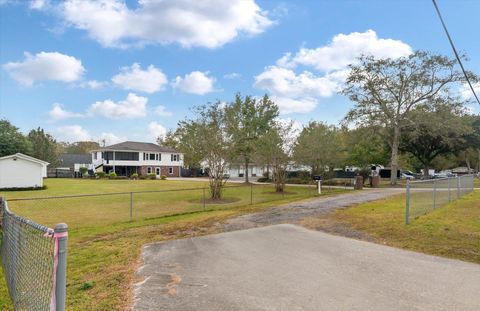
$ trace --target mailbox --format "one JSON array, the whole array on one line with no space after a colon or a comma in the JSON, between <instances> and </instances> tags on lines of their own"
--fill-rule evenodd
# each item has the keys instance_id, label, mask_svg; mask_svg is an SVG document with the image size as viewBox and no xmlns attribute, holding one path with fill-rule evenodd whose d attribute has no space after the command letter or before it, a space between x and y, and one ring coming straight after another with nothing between
<instances>
[{"instance_id":1,"label":"mailbox","mask_svg":"<svg viewBox=\"0 0 480 311\"><path fill-rule=\"evenodd\" d=\"M313 175L313 180L318 181L322 180L322 176L320 175Z\"/></svg>"}]
</instances>

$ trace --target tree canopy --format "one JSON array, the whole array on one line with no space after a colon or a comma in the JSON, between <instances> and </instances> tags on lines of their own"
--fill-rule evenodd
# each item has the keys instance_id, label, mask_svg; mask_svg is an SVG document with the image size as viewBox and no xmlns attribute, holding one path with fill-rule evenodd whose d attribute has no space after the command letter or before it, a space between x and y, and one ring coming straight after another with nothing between
<instances>
[{"instance_id":1,"label":"tree canopy","mask_svg":"<svg viewBox=\"0 0 480 311\"><path fill-rule=\"evenodd\" d=\"M244 163L245 169L245 181L248 182L248 168L256 151L257 141L271 129L279 113L278 107L265 95L262 99L258 100L251 96L245 96L243 99L240 94L237 94L233 103L226 105L225 109L226 113L227 133L231 139L234 154Z\"/></svg>"},{"instance_id":2,"label":"tree canopy","mask_svg":"<svg viewBox=\"0 0 480 311\"><path fill-rule=\"evenodd\" d=\"M405 127L409 125L410 111L419 108L427 107L436 101L448 102L457 100L451 91L451 87L454 83L464 81L464 75L456 69L457 61L444 56L421 51L417 51L408 56L395 59L376 59L371 56L361 56L357 64L349 66L350 72L343 89L342 93L347 96L355 103L355 107L348 112L345 121L369 125L373 124L385 127L390 134L388 140L391 150L390 163L392 171L396 171L398 167L398 149L402 133ZM396 184L397 174L391 174L391 183Z\"/></svg>"},{"instance_id":3,"label":"tree canopy","mask_svg":"<svg viewBox=\"0 0 480 311\"><path fill-rule=\"evenodd\" d=\"M18 153L30 154L32 150L32 146L30 142L19 130L19 129L6 120L0 120L0 157Z\"/></svg>"}]
</instances>

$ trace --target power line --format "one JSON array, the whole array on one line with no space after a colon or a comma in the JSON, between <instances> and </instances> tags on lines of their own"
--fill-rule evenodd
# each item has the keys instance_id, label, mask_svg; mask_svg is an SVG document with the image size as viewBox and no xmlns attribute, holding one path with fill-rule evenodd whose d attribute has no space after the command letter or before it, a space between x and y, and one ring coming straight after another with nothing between
<instances>
[{"instance_id":1,"label":"power line","mask_svg":"<svg viewBox=\"0 0 480 311\"><path fill-rule=\"evenodd\" d=\"M464 67L460 58L453 42L445 24L438 7L436 1L437 0L432 0L434 6L436 10L438 16L441 22L445 32L447 36L451 46L458 61L463 73L470 88L477 102L480 104L480 100L475 91L466 72Z\"/></svg>"}]
</instances>

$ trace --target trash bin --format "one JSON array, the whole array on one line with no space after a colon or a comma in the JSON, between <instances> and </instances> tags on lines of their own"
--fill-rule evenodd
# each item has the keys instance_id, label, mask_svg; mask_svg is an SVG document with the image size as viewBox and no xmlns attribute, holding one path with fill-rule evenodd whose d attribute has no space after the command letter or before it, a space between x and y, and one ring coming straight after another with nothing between
<instances>
[{"instance_id":1,"label":"trash bin","mask_svg":"<svg viewBox=\"0 0 480 311\"><path fill-rule=\"evenodd\" d=\"M374 188L378 188L380 185L380 176L372 176L370 177L371 179L371 187Z\"/></svg>"},{"instance_id":2,"label":"trash bin","mask_svg":"<svg viewBox=\"0 0 480 311\"><path fill-rule=\"evenodd\" d=\"M356 176L355 178L355 182L354 189L357 190L362 190L363 188L363 176Z\"/></svg>"}]
</instances>

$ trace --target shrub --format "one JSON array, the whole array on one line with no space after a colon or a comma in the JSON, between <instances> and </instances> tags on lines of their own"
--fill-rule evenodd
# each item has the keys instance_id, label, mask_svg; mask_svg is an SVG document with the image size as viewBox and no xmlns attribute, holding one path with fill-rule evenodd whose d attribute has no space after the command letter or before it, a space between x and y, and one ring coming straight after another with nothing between
<instances>
[{"instance_id":1,"label":"shrub","mask_svg":"<svg viewBox=\"0 0 480 311\"><path fill-rule=\"evenodd\" d=\"M266 177L261 177L257 179L257 182L261 182L268 183L272 182L272 180Z\"/></svg>"},{"instance_id":2,"label":"shrub","mask_svg":"<svg viewBox=\"0 0 480 311\"><path fill-rule=\"evenodd\" d=\"M166 180L167 178L167 176L163 175L161 175L160 178L162 180Z\"/></svg>"},{"instance_id":3,"label":"shrub","mask_svg":"<svg viewBox=\"0 0 480 311\"><path fill-rule=\"evenodd\" d=\"M117 174L114 172L112 172L108 174L108 178L110 179L114 179L117 178Z\"/></svg>"},{"instance_id":4,"label":"shrub","mask_svg":"<svg viewBox=\"0 0 480 311\"><path fill-rule=\"evenodd\" d=\"M102 179L106 177L106 173L104 172L96 172L95 175L97 178Z\"/></svg>"},{"instance_id":5,"label":"shrub","mask_svg":"<svg viewBox=\"0 0 480 311\"><path fill-rule=\"evenodd\" d=\"M113 179L121 180L125 180L129 178L126 176L118 176Z\"/></svg>"},{"instance_id":6,"label":"shrub","mask_svg":"<svg viewBox=\"0 0 480 311\"><path fill-rule=\"evenodd\" d=\"M147 177L149 179L153 179L151 180L156 179L156 174L152 173L150 174L148 174Z\"/></svg>"},{"instance_id":7,"label":"shrub","mask_svg":"<svg viewBox=\"0 0 480 311\"><path fill-rule=\"evenodd\" d=\"M88 168L84 167L80 167L79 170L83 177L87 177Z\"/></svg>"},{"instance_id":8,"label":"shrub","mask_svg":"<svg viewBox=\"0 0 480 311\"><path fill-rule=\"evenodd\" d=\"M148 178L144 175L140 175L139 178L140 180L144 180Z\"/></svg>"},{"instance_id":9,"label":"shrub","mask_svg":"<svg viewBox=\"0 0 480 311\"><path fill-rule=\"evenodd\" d=\"M132 174L131 174L130 178L132 179L136 179L135 180L139 178L139 177L138 173L134 173Z\"/></svg>"}]
</instances>

